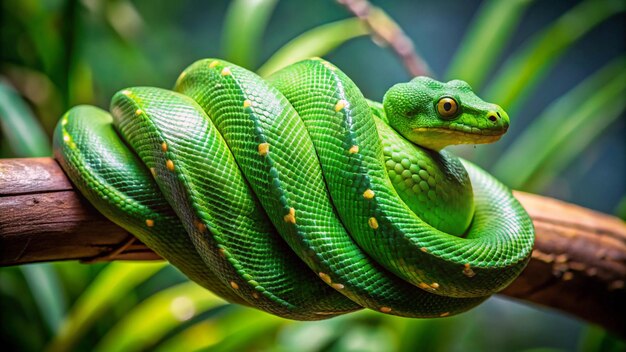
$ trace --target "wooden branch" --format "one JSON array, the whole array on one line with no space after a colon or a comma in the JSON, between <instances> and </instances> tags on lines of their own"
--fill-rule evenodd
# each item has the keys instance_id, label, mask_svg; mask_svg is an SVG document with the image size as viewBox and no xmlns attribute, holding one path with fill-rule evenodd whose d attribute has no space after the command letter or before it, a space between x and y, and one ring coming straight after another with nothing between
<instances>
[{"instance_id":1,"label":"wooden branch","mask_svg":"<svg viewBox=\"0 0 626 352\"><path fill-rule=\"evenodd\" d=\"M46 261L71 260L92 261L106 258L109 254L126 243L130 234L102 216L76 191L56 161L50 158L31 158L29 159L0 159L0 266L12 265ZM137 241L113 258L117 260L148 260L161 259L141 242Z\"/></svg>"},{"instance_id":2,"label":"wooden branch","mask_svg":"<svg viewBox=\"0 0 626 352\"><path fill-rule=\"evenodd\" d=\"M625 337L626 323L623 314L626 310L626 224L617 218L553 199L520 192L514 193L532 217L536 228L537 240L530 264L518 279L500 294L556 309L600 325ZM49 158L0 159L0 266L14 265L45 261L74 260L90 262L96 260L157 260L158 256L121 228L105 219L76 192L56 162Z\"/></svg>"}]
</instances>

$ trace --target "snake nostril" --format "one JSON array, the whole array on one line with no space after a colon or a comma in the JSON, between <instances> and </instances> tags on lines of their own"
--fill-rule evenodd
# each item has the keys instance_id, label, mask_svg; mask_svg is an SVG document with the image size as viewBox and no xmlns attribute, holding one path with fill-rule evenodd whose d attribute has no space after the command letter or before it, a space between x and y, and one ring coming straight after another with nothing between
<instances>
[{"instance_id":1,"label":"snake nostril","mask_svg":"<svg viewBox=\"0 0 626 352\"><path fill-rule=\"evenodd\" d=\"M499 118L500 116L501 118L501 114L498 112L496 112Z\"/></svg>"},{"instance_id":2,"label":"snake nostril","mask_svg":"<svg viewBox=\"0 0 626 352\"><path fill-rule=\"evenodd\" d=\"M494 115L490 115L488 118L489 120L493 122L497 121L497 117Z\"/></svg>"}]
</instances>

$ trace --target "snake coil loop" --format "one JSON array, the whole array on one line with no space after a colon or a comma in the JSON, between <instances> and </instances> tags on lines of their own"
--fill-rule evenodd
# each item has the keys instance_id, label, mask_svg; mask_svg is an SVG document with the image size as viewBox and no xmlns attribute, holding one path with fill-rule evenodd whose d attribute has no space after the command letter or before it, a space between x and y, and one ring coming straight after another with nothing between
<instances>
[{"instance_id":1,"label":"snake coil loop","mask_svg":"<svg viewBox=\"0 0 626 352\"><path fill-rule=\"evenodd\" d=\"M62 117L55 132L55 157L84 196L107 217L130 232L196 282L232 302L243 304L291 319L310 320L323 319L366 307L385 313L411 317L438 317L456 314L475 306L516 278L528 261L534 236L530 218L505 186L477 167L446 152L427 151L413 145L388 126L381 106L366 100L353 82L335 66L318 58L294 64L263 80L253 73L223 60L208 59L195 62L180 75L174 91L147 87L128 88L114 95L109 113L94 107L76 106ZM452 131L466 129L457 117L446 125ZM454 101L460 105L470 93L461 86ZM425 97L422 87L415 97ZM436 104L426 104L434 113ZM466 209L456 215L454 208Z\"/></svg>"}]
</instances>

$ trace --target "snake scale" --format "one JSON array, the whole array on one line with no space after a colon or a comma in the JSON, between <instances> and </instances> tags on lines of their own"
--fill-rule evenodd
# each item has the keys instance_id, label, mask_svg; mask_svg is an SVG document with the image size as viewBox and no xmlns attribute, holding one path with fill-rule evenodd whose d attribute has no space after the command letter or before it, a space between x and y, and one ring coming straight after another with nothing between
<instances>
[{"instance_id":1,"label":"snake scale","mask_svg":"<svg viewBox=\"0 0 626 352\"><path fill-rule=\"evenodd\" d=\"M320 320L364 308L406 317L444 317L468 310L509 284L525 267L533 245L534 231L528 215L506 187L476 166L441 149L450 144L488 143L499 139L509 126L509 118L499 106L481 101L464 81L442 83L422 76L390 88L382 103L369 101L341 70L319 57L290 65L264 80L252 72L220 59L198 60L180 75L173 91L150 87L127 88L113 95L110 113L92 106L75 106L60 119L54 138L55 157L82 194L105 216L130 232L196 282L227 300L291 319Z\"/></svg>"}]
</instances>

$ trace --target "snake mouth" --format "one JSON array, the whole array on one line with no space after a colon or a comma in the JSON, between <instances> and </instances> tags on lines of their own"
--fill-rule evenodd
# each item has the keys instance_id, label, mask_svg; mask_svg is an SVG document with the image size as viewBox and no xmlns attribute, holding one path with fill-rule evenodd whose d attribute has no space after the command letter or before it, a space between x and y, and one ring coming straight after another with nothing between
<instances>
[{"instance_id":1,"label":"snake mouth","mask_svg":"<svg viewBox=\"0 0 626 352\"><path fill-rule=\"evenodd\" d=\"M501 137L507 130L507 128L487 129L481 129L460 124L452 124L447 127L424 127L414 128L413 131L417 133L422 133L426 132L437 133L451 134L460 135L471 135L482 136L486 137L493 136Z\"/></svg>"},{"instance_id":2,"label":"snake mouth","mask_svg":"<svg viewBox=\"0 0 626 352\"><path fill-rule=\"evenodd\" d=\"M467 144L488 144L498 141L506 131L506 129L499 129L483 130L476 128L455 129L436 127L438 128L431 128L421 127L412 129L415 138L411 140L416 144L430 149L439 150L448 145Z\"/></svg>"}]
</instances>

